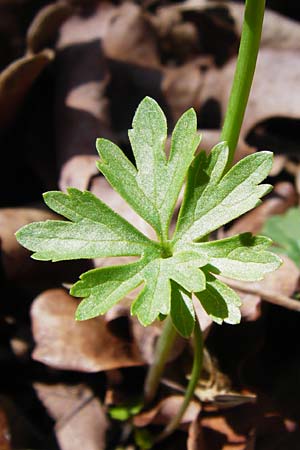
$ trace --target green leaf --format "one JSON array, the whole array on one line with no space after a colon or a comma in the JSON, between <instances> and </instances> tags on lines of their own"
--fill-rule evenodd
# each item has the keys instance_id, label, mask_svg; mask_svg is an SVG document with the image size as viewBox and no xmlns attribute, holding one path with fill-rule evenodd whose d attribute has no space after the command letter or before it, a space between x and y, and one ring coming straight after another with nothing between
<instances>
[{"instance_id":1,"label":"green leaf","mask_svg":"<svg viewBox=\"0 0 300 450\"><path fill-rule=\"evenodd\" d=\"M136 263L120 266L114 266L91 270L82 275L79 281L70 289L73 296L86 298L80 304L76 313L77 320L83 320L92 318L105 313L115 304L143 282L144 286L132 307L132 313L138 316L141 323L146 326L155 320L159 314L167 315L170 311L170 299L171 291L170 280L178 282L189 290L196 291L205 289L205 277L203 273L198 267L205 264L206 259L200 259L196 254L182 253L169 258L156 258L152 255L145 258Z\"/></svg>"},{"instance_id":2,"label":"green leaf","mask_svg":"<svg viewBox=\"0 0 300 450\"><path fill-rule=\"evenodd\" d=\"M187 170L193 159L195 151L201 139L197 134L196 114L193 109L188 110L179 120L173 132L169 159L167 159L164 147L167 135L167 128L166 119L158 104L151 98L147 97L140 103L133 120L133 129L129 131L129 136L136 162L136 168L131 164L119 148L107 141L103 140L97 140L97 148L102 161L98 166L109 182L132 207L137 213L153 226L159 236L167 238L169 225L181 187L182 187Z\"/></svg>"},{"instance_id":3,"label":"green leaf","mask_svg":"<svg viewBox=\"0 0 300 450\"><path fill-rule=\"evenodd\" d=\"M267 220L263 229L263 232L273 240L276 245L273 250L280 253L285 254L293 260L298 267L300 266L300 211L299 206L288 210L286 214L282 215L276 215L271 217Z\"/></svg>"},{"instance_id":4,"label":"green leaf","mask_svg":"<svg viewBox=\"0 0 300 450\"><path fill-rule=\"evenodd\" d=\"M85 298L77 308L76 315L76 320L84 320L96 317L105 313L115 304L142 283L143 279L140 272L146 263L142 261L141 262L120 266L113 266L90 270L82 275L79 281L73 285L70 292L72 296Z\"/></svg>"},{"instance_id":5,"label":"green leaf","mask_svg":"<svg viewBox=\"0 0 300 450\"><path fill-rule=\"evenodd\" d=\"M198 173L198 198L194 198L192 193L191 202L193 203L192 214L186 205L189 201L191 195L189 186L183 205L183 212L180 212L179 219L179 225L176 231L174 238L179 248L183 243L198 240L205 237L210 233L258 205L261 197L270 191L271 185L258 185L268 174L272 166L272 153L268 152L260 152L248 156L235 165L223 178L220 178L220 170L218 166L219 159L221 159L221 169L223 166L228 153L227 147L223 146L223 148L215 147L210 157L206 158L203 156L198 158L197 164L203 166L204 170L197 168L192 169ZM215 169L217 173L216 180L213 175Z\"/></svg>"},{"instance_id":6,"label":"green leaf","mask_svg":"<svg viewBox=\"0 0 300 450\"><path fill-rule=\"evenodd\" d=\"M184 338L188 338L192 333L194 328L195 322L195 313L192 300L190 294L179 286L173 283L172 284L171 307L171 315L172 321L174 326L177 330Z\"/></svg>"},{"instance_id":7,"label":"green leaf","mask_svg":"<svg viewBox=\"0 0 300 450\"><path fill-rule=\"evenodd\" d=\"M111 406L109 407L108 412L111 418L115 420L124 421L125 421L129 419L140 412L143 407L143 403L140 398L135 398L137 399L131 399L127 404L123 404Z\"/></svg>"},{"instance_id":8,"label":"green leaf","mask_svg":"<svg viewBox=\"0 0 300 450\"><path fill-rule=\"evenodd\" d=\"M134 439L137 447L142 450L148 450L152 448L154 444L154 440L151 434L148 429L142 428L135 428L134 431Z\"/></svg>"},{"instance_id":9,"label":"green leaf","mask_svg":"<svg viewBox=\"0 0 300 450\"><path fill-rule=\"evenodd\" d=\"M195 294L200 301L203 307L207 313L216 323L221 324L223 321L229 324L236 324L240 322L241 316L240 309L241 301L238 295L228 286L216 278L212 275L207 274L207 280L206 289L199 293Z\"/></svg>"},{"instance_id":10,"label":"green leaf","mask_svg":"<svg viewBox=\"0 0 300 450\"><path fill-rule=\"evenodd\" d=\"M253 208L269 190L271 186L259 184L267 175L272 163L272 155L265 151L248 156L237 164L224 176L224 172L228 159L228 148L225 142L216 145L208 156L203 151L194 157L200 138L197 133L196 113L190 109L178 120L172 135L170 152L168 158L164 147L167 135L166 118L156 102L146 96L137 109L129 135L136 165L132 164L117 145L105 139L97 139L97 148L101 159L98 166L112 186L128 203L132 208L157 231L158 241L153 242L92 194L71 188L65 193L55 191L46 193L44 199L48 207L68 220L54 220L26 225L17 232L17 240L32 252L35 259L58 261L71 259L119 256L137 256L138 260L129 264L99 268L86 272L71 289L71 294L82 299L76 313L76 320L86 320L105 313L134 289L139 288L139 292L131 307L131 311L145 327L157 319L162 320L170 313L175 327L182 336L189 337L193 331L195 320L192 298L193 292L199 298L204 308L216 322L238 323L240 319L239 305L240 301L235 292L214 276L218 274L240 280L258 280L281 264L278 256L268 251L271 241L267 238L246 233L217 241L209 241L209 233ZM173 238L169 236L169 226L186 174L187 178L184 196ZM289 243L289 235L284 242Z\"/></svg>"},{"instance_id":11,"label":"green leaf","mask_svg":"<svg viewBox=\"0 0 300 450\"><path fill-rule=\"evenodd\" d=\"M82 192L74 188L68 190L68 194L54 191L44 194L45 201L50 208L74 222L51 220L29 224L20 229L16 234L18 241L28 249L34 252L33 259L57 261L84 258L91 258L113 256L141 255L151 248L155 251L156 244L145 236L89 192Z\"/></svg>"},{"instance_id":12,"label":"green leaf","mask_svg":"<svg viewBox=\"0 0 300 450\"><path fill-rule=\"evenodd\" d=\"M202 256L204 253L209 260L209 264L214 267L214 272L233 279L248 281L257 281L262 279L266 274L275 270L280 266L281 260L274 253L265 250L271 245L272 241L264 236L253 236L249 233L244 233L239 235L221 240L204 243L196 243L192 244L190 249Z\"/></svg>"}]
</instances>

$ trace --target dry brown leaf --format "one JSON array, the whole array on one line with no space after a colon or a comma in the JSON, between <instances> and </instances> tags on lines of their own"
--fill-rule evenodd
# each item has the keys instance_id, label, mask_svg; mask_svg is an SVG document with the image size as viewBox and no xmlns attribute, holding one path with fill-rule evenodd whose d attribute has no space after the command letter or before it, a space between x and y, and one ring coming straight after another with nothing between
<instances>
[{"instance_id":1,"label":"dry brown leaf","mask_svg":"<svg viewBox=\"0 0 300 450\"><path fill-rule=\"evenodd\" d=\"M10 430L8 422L7 416L4 410L0 406L0 450L10 450L12 449L11 444L11 439Z\"/></svg>"},{"instance_id":2,"label":"dry brown leaf","mask_svg":"<svg viewBox=\"0 0 300 450\"><path fill-rule=\"evenodd\" d=\"M84 271L91 267L90 261L79 261L62 262L55 264L48 262L42 262L34 260L30 257L30 253L16 241L15 232L21 227L29 223L37 221L42 221L50 219L54 220L60 217L47 209L41 208L4 208L0 210L0 217L1 263L4 270L5 277L9 280L19 284L44 288L47 288L53 281L57 284L67 281L72 281Z\"/></svg>"},{"instance_id":3,"label":"dry brown leaf","mask_svg":"<svg viewBox=\"0 0 300 450\"><path fill-rule=\"evenodd\" d=\"M43 448L44 441L43 440L44 436L41 430L37 429L31 421L30 413L28 412L27 405L24 409L16 402L12 400L11 396L5 395L0 395L0 407L5 415L4 421L0 425L0 427L3 426L2 432L4 432L4 439L1 443L0 446L1 450L22 449L28 449ZM30 398L30 393L27 399ZM1 444L4 445L2 448ZM0 435L1 437L1 430Z\"/></svg>"},{"instance_id":4,"label":"dry brown leaf","mask_svg":"<svg viewBox=\"0 0 300 450\"><path fill-rule=\"evenodd\" d=\"M179 395L174 395L163 399L153 408L147 411L141 413L135 416L133 420L135 426L140 427L144 427L150 424L165 425L169 423L172 418L174 418L183 402L183 396ZM195 420L196 417L198 417L201 407L198 401L192 400L189 405L184 415L181 420L181 425L189 423Z\"/></svg>"},{"instance_id":5,"label":"dry brown leaf","mask_svg":"<svg viewBox=\"0 0 300 450\"><path fill-rule=\"evenodd\" d=\"M103 408L99 401L88 387L82 384L70 386L63 384L59 384L49 385L41 383L35 383L34 387L40 400L41 400L49 414L55 421L55 433L61 450L80 450L84 448L87 450L104 450L106 447L106 441L105 436L108 429L108 422Z\"/></svg>"},{"instance_id":6,"label":"dry brown leaf","mask_svg":"<svg viewBox=\"0 0 300 450\"><path fill-rule=\"evenodd\" d=\"M171 111L173 120L177 121L182 114L190 107L194 107L195 110L199 110L200 104L199 94L206 80L206 75L202 73L200 69L202 64L203 64L201 59L176 68L170 68L164 69L164 77L162 81L162 91Z\"/></svg>"},{"instance_id":7,"label":"dry brown leaf","mask_svg":"<svg viewBox=\"0 0 300 450\"><path fill-rule=\"evenodd\" d=\"M142 8L132 3L125 2L118 7L115 11L106 34L103 40L103 48L107 57L114 59L128 62L144 66L159 67L159 56L156 41L156 36L151 24L143 13Z\"/></svg>"},{"instance_id":8,"label":"dry brown leaf","mask_svg":"<svg viewBox=\"0 0 300 450\"><path fill-rule=\"evenodd\" d=\"M250 131L257 124L267 119L277 117L282 117L296 119L300 119L300 92L298 88L298 82L300 74L300 60L298 51L263 49L259 53L254 80L244 120L241 131L241 137L245 138ZM224 116L228 102L229 95L236 64L236 60L234 59L225 66L220 75L220 82L222 86L222 94L220 99L223 117Z\"/></svg>"},{"instance_id":9,"label":"dry brown leaf","mask_svg":"<svg viewBox=\"0 0 300 450\"><path fill-rule=\"evenodd\" d=\"M92 177L100 173L99 172L96 166L96 162L99 158L97 156L89 155L80 155L80 154L70 158L62 167L60 174L59 185L60 189L64 191L69 187L74 187L81 190L87 190L90 185Z\"/></svg>"},{"instance_id":10,"label":"dry brown leaf","mask_svg":"<svg viewBox=\"0 0 300 450\"><path fill-rule=\"evenodd\" d=\"M261 43L261 47L264 47L280 49L300 49L300 28L299 23L276 12L268 9L265 12ZM211 11L215 8L222 8L227 9L234 22L236 33L241 36L244 13L244 5L229 1L193 0L189 0L169 8L176 12L181 11Z\"/></svg>"},{"instance_id":11,"label":"dry brown leaf","mask_svg":"<svg viewBox=\"0 0 300 450\"><path fill-rule=\"evenodd\" d=\"M230 422L226 420L227 418L222 415L217 416L207 417L202 418L201 422L205 440L209 449L212 450L244 450L247 440L247 435L245 432L237 431L232 426ZM249 428L248 433L252 430L245 420L244 429L246 424L247 424Z\"/></svg>"},{"instance_id":12,"label":"dry brown leaf","mask_svg":"<svg viewBox=\"0 0 300 450\"><path fill-rule=\"evenodd\" d=\"M72 13L73 9L71 5L63 1L59 1L53 4L47 5L38 12L27 31L27 47L29 52L36 53L49 45L49 42L53 41L61 25Z\"/></svg>"},{"instance_id":13,"label":"dry brown leaf","mask_svg":"<svg viewBox=\"0 0 300 450\"><path fill-rule=\"evenodd\" d=\"M271 290L275 292L280 293L289 297L295 292L297 287L300 273L299 268L295 264L288 256L284 255L280 255L283 262L280 268L276 270L276 271L266 275L262 281L255 283L254 281L254 285L258 284L262 289Z\"/></svg>"},{"instance_id":14,"label":"dry brown leaf","mask_svg":"<svg viewBox=\"0 0 300 450\"><path fill-rule=\"evenodd\" d=\"M284 255L280 255L283 262L282 266L274 272L267 274L263 280L256 282L244 282L231 280L227 280L227 283L232 287L237 290L243 302L242 313L246 320L254 320L260 316L260 303L257 298L264 299L274 304L278 304L287 308L299 310L297 300L289 300L289 298L297 289L300 275L300 271L293 261ZM255 302L251 305L251 300ZM294 303L290 307L289 303ZM284 298L278 298L284 295ZM246 304L244 301L246 297Z\"/></svg>"},{"instance_id":15,"label":"dry brown leaf","mask_svg":"<svg viewBox=\"0 0 300 450\"><path fill-rule=\"evenodd\" d=\"M54 52L48 49L34 55L27 55L15 61L6 68L0 75L0 127L4 128L12 122L23 103L24 98L37 78L44 69L54 58Z\"/></svg>"},{"instance_id":16,"label":"dry brown leaf","mask_svg":"<svg viewBox=\"0 0 300 450\"><path fill-rule=\"evenodd\" d=\"M144 364L142 358L134 341L122 339L110 331L104 318L100 317L86 321L80 322L75 322L75 311L79 302L70 296L62 289L53 289L44 292L35 299L32 306L31 313L33 334L36 344L32 358L52 367L59 369L94 372Z\"/></svg>"},{"instance_id":17,"label":"dry brown leaf","mask_svg":"<svg viewBox=\"0 0 300 450\"><path fill-rule=\"evenodd\" d=\"M96 155L95 144L96 138L100 136L109 138L113 138L110 128L110 119L108 111L108 102L105 91L109 80L109 76L101 42L108 30L112 15L116 9L112 4L102 1L91 15L85 16L74 15L65 21L60 30L60 34L57 45L55 107L54 111L55 129L55 142L59 168L63 166L63 173L60 178L60 185L65 187L70 179L74 185L81 185L81 174L73 172L73 165L77 166L77 161L73 162L72 157L79 155ZM86 179L89 174L89 170L84 175Z\"/></svg>"},{"instance_id":18,"label":"dry brown leaf","mask_svg":"<svg viewBox=\"0 0 300 450\"><path fill-rule=\"evenodd\" d=\"M1 253L2 265L7 278L13 280L24 277L24 272L27 276L36 264L33 260L29 258L29 252L16 241L15 234L18 229L27 224L36 221L40 221L50 219L58 219L57 215L44 209L32 208L4 208L0 210L0 225Z\"/></svg>"},{"instance_id":19,"label":"dry brown leaf","mask_svg":"<svg viewBox=\"0 0 300 450\"><path fill-rule=\"evenodd\" d=\"M254 321L258 319L261 315L261 297L258 295L248 293L237 290L242 302L241 308L240 309L243 320L248 321Z\"/></svg>"},{"instance_id":20,"label":"dry brown leaf","mask_svg":"<svg viewBox=\"0 0 300 450\"><path fill-rule=\"evenodd\" d=\"M207 450L202 430L202 427L198 415L191 423L188 430L187 449L188 450Z\"/></svg>"},{"instance_id":21,"label":"dry brown leaf","mask_svg":"<svg viewBox=\"0 0 300 450\"><path fill-rule=\"evenodd\" d=\"M65 21L61 27L60 32L59 39L57 43L57 48L61 49L73 45L87 43L94 40L103 39L108 31L112 20L117 9L112 3L106 2L99 2L91 14L75 14Z\"/></svg>"}]
</instances>

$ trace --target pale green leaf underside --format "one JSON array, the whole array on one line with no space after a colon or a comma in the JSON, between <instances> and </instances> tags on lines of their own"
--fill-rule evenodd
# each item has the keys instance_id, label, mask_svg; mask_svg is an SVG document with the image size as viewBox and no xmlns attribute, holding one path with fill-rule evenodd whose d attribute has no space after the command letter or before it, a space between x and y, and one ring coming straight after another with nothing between
<instances>
[{"instance_id":1,"label":"pale green leaf underside","mask_svg":"<svg viewBox=\"0 0 300 450\"><path fill-rule=\"evenodd\" d=\"M102 161L97 165L109 182L138 214L151 224L158 234L167 238L168 228L180 190L183 184L186 173L192 161L201 138L197 134L196 114L191 108L178 121L172 135L170 155L168 159L165 150L165 143L167 136L167 128L166 119L158 104L147 96L140 104L133 119L133 128L128 132L136 163L136 168L129 161L121 150L109 141L101 139L97 141L97 149Z\"/></svg>"},{"instance_id":2,"label":"pale green leaf underside","mask_svg":"<svg viewBox=\"0 0 300 450\"><path fill-rule=\"evenodd\" d=\"M272 152L260 152L248 156L235 165L225 176L221 177L228 158L228 150L226 145L218 144L207 158L203 152L196 158L188 176L188 181L182 208L179 215L178 224L174 238L177 246L187 242L198 240L257 206L260 202L260 198L270 191L271 185L258 185L268 174L272 166Z\"/></svg>"},{"instance_id":3,"label":"pale green leaf underside","mask_svg":"<svg viewBox=\"0 0 300 450\"><path fill-rule=\"evenodd\" d=\"M196 113L189 109L179 120L173 132L169 157L164 149L167 136L166 118L156 102L146 96L137 109L129 135L136 164L130 162L119 147L105 139L97 139L97 147L100 157L99 168L112 186L142 218L154 228L158 237L158 243L150 240L91 193L71 188L65 193L55 191L46 193L44 199L48 207L68 220L53 220L26 225L17 232L17 239L23 246L32 251L35 259L57 261L74 259L119 256L138 256L140 260L127 265L106 267L92 270L83 274L71 290L72 295L83 298L75 315L78 320L93 318L106 312L135 288L140 288L131 310L144 326L148 325L157 318L171 314L174 325L181 335L187 338L193 331L195 315L191 298L194 292L209 315L217 322L238 323L240 319L240 301L235 292L214 276L219 274L230 278L249 281L261 279L265 274L277 268L280 264L279 258L268 250L271 240L261 236L254 237L248 233L209 243L208 234L255 207L269 190L271 186L260 184L267 175L272 165L272 155L268 152L261 152L248 156L237 164L224 176L228 158L228 149L226 143L217 144L208 156L203 152L194 157L200 138L197 132ZM186 175L187 179L184 196L173 238L169 237L169 227L176 203Z\"/></svg>"},{"instance_id":4,"label":"pale green leaf underside","mask_svg":"<svg viewBox=\"0 0 300 450\"><path fill-rule=\"evenodd\" d=\"M68 194L54 191L44 194L45 201L50 208L71 220L72 222L53 220L38 222L27 225L18 231L16 235L19 242L28 249L35 252L33 258L41 260L48 260L57 261L84 258L91 258L113 256L141 255L148 251L157 252L157 244L150 240L93 195L88 192L82 192L74 188L68 190Z\"/></svg>"},{"instance_id":5,"label":"pale green leaf underside","mask_svg":"<svg viewBox=\"0 0 300 450\"><path fill-rule=\"evenodd\" d=\"M205 287L205 277L203 273L198 267L205 264L205 260L189 253L181 253L169 258L158 258L154 259L146 258L128 265L94 269L82 275L81 280L72 287L71 294L78 297L85 297L84 301L79 305L76 316L78 320L88 319L104 313L136 287L143 284L142 290L133 304L132 309L133 314L137 315L142 324L146 326L153 322L160 313L166 315L170 313L170 307L171 289L170 280L175 281L189 291L202 291Z\"/></svg>"}]
</instances>

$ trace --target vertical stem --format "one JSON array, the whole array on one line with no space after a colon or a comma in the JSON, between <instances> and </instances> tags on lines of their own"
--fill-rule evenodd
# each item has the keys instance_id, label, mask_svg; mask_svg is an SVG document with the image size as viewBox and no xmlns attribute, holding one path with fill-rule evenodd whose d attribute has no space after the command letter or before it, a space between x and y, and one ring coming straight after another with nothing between
<instances>
[{"instance_id":1,"label":"vertical stem","mask_svg":"<svg viewBox=\"0 0 300 450\"><path fill-rule=\"evenodd\" d=\"M165 438L175 431L179 425L184 414L194 394L201 373L203 362L203 338L201 329L199 324L196 319L194 334L194 357L192 371L191 376L185 395L183 402L177 414L171 421L157 438L155 441L159 441Z\"/></svg>"},{"instance_id":2,"label":"vertical stem","mask_svg":"<svg viewBox=\"0 0 300 450\"><path fill-rule=\"evenodd\" d=\"M169 315L165 320L162 332L157 342L154 357L154 361L150 368L148 373L146 377L144 389L145 401L146 404L151 402L154 398L159 385L161 376L163 371L170 351L173 345L176 335L176 331L172 323L171 317Z\"/></svg>"},{"instance_id":3,"label":"vertical stem","mask_svg":"<svg viewBox=\"0 0 300 450\"><path fill-rule=\"evenodd\" d=\"M265 0L246 0L243 26L236 68L234 79L221 135L221 140L227 141L229 148L229 157L226 170L228 170L232 162L239 136L247 104L255 70L257 58L261 36L265 5Z\"/></svg>"}]
</instances>

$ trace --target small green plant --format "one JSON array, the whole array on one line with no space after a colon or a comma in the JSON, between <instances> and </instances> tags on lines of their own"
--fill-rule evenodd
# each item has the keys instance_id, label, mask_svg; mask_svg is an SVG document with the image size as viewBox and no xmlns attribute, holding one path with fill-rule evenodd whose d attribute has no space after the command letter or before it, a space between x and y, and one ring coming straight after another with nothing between
<instances>
[{"instance_id":1,"label":"small green plant","mask_svg":"<svg viewBox=\"0 0 300 450\"><path fill-rule=\"evenodd\" d=\"M210 234L258 205L262 197L270 191L271 185L261 183L267 176L272 166L272 153L261 152L247 156L230 169L252 82L260 40L265 4L265 0L246 0L245 15L236 72L221 137L222 142L215 146L208 156L202 151L195 156L200 140L197 130L196 115L193 109L188 110L178 121L173 132L169 157L165 150L167 127L164 113L153 99L147 97L140 103L133 120L133 127L129 134L136 165L132 164L116 145L106 139L98 139L97 144L100 160L97 165L110 184L124 199L156 231L157 241L149 239L90 192L69 188L67 193L54 191L44 194L45 203L54 211L68 219L33 223L21 228L17 233L17 239L25 247L34 252L33 258L52 261L117 256L136 256L138 261L127 264L95 269L84 273L71 289L71 294L83 299L77 308L76 320L89 319L105 313L131 291L140 285L140 291L131 307L131 311L145 327L157 319L166 321L157 345L154 361L145 380L145 403L150 402L155 395L163 369L177 331L187 339L194 331L194 359L191 376L181 409L158 438L164 438L176 428L195 390L202 366L203 342L200 326L196 319L192 299L193 293L215 322L235 324L240 321L240 298L219 276L248 281L261 280L265 274L278 268L281 262L278 256L267 250L271 243L269 238L246 233L215 241L210 240ZM171 235L170 226L178 197L186 179L185 190L175 229ZM134 411L112 410L116 417L128 418ZM146 449L151 447L152 439L147 439ZM138 439L145 441L141 434Z\"/></svg>"},{"instance_id":2,"label":"small green plant","mask_svg":"<svg viewBox=\"0 0 300 450\"><path fill-rule=\"evenodd\" d=\"M206 311L217 322L239 323L240 319L240 301L236 293L215 276L219 274L230 278L249 281L261 279L265 274L277 268L280 263L277 256L266 250L271 241L264 237L254 237L247 233L217 241L208 241L209 234L258 205L261 197L270 191L270 185L260 184L270 171L272 163L272 154L268 152L256 153L245 158L223 175L228 159L228 146L224 143L217 144L208 156L203 151L193 158L199 143L195 112L191 109L180 118L173 132L169 159L164 149L167 132L166 118L157 103L152 98L145 98L137 109L129 135L136 161L136 168L117 146L104 139L97 140L97 148L101 159L97 166L112 186L142 218L156 230L157 241L150 240L91 193L70 188L67 194L57 191L45 193L44 201L55 212L65 217L70 221L53 220L28 224L17 232L17 239L25 247L34 252L34 259L58 261L73 259L115 256L140 256L139 260L130 264L94 269L84 273L70 291L73 296L84 298L77 309L76 320L89 319L105 313L128 293L140 285L144 286L132 305L131 311L145 327L157 318L171 315L174 326L185 337L190 336L194 328L195 316L191 296L194 292ZM169 227L179 193L187 173L187 183L174 234L170 236Z\"/></svg>"}]
</instances>

